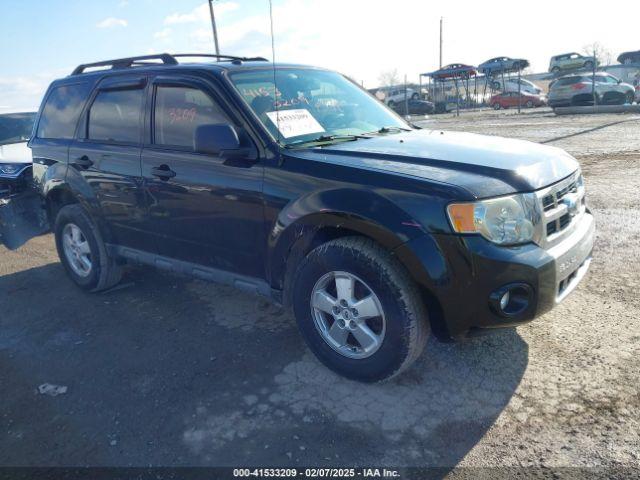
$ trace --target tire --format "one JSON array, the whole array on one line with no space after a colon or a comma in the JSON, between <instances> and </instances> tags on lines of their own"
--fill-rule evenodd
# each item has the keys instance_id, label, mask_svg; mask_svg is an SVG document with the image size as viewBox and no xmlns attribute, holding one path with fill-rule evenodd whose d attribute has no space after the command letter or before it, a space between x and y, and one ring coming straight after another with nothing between
<instances>
[{"instance_id":1,"label":"tire","mask_svg":"<svg viewBox=\"0 0 640 480\"><path fill-rule=\"evenodd\" d=\"M594 63L592 61L588 61L584 63L584 68L590 70L592 70L594 66Z\"/></svg>"},{"instance_id":2,"label":"tire","mask_svg":"<svg viewBox=\"0 0 640 480\"><path fill-rule=\"evenodd\" d=\"M387 104L389 108L394 108L395 104L395 102L391 100L390 99Z\"/></svg>"},{"instance_id":3,"label":"tire","mask_svg":"<svg viewBox=\"0 0 640 480\"><path fill-rule=\"evenodd\" d=\"M417 100L419 99L419 95L416 91L416 93L413 93L411 97L412 100Z\"/></svg>"},{"instance_id":4,"label":"tire","mask_svg":"<svg viewBox=\"0 0 640 480\"><path fill-rule=\"evenodd\" d=\"M500 104L501 103L494 103L492 106L493 109L496 110L500 110L502 108Z\"/></svg>"},{"instance_id":5,"label":"tire","mask_svg":"<svg viewBox=\"0 0 640 480\"><path fill-rule=\"evenodd\" d=\"M555 66L551 69L551 73L552 73L556 74L560 72L560 67L556 66Z\"/></svg>"},{"instance_id":6,"label":"tire","mask_svg":"<svg viewBox=\"0 0 640 480\"><path fill-rule=\"evenodd\" d=\"M533 108L534 106L533 102L530 100L526 102L525 105L526 108Z\"/></svg>"},{"instance_id":7,"label":"tire","mask_svg":"<svg viewBox=\"0 0 640 480\"><path fill-rule=\"evenodd\" d=\"M403 266L384 249L371 240L360 237L347 237L325 243L309 253L298 268L293 293L293 306L299 329L308 346L325 366L344 377L363 382L375 382L390 379L407 369L420 355L425 346L429 331L427 313L418 289ZM369 329L364 338L369 341L373 332L378 342L367 352L364 344L358 340L366 330L353 326L364 324ZM339 281L348 285L350 277L355 287L338 289ZM335 326L335 338L342 336L340 342L335 342L330 334ZM365 321L361 320L365 308L371 318ZM341 296L350 296L349 301L341 304ZM364 306L363 299L367 300L368 307ZM341 295L341 291L354 293ZM353 307L360 305L361 311Z\"/></svg>"},{"instance_id":8,"label":"tire","mask_svg":"<svg viewBox=\"0 0 640 480\"><path fill-rule=\"evenodd\" d=\"M626 94L625 101L626 104L633 104L634 102L634 93L632 92L630 92Z\"/></svg>"},{"instance_id":9,"label":"tire","mask_svg":"<svg viewBox=\"0 0 640 480\"><path fill-rule=\"evenodd\" d=\"M54 230L56 245L59 257L68 275L75 284L84 290L95 292L105 290L114 286L121 280L122 270L113 258L108 255L101 235L97 227L82 207L78 203L60 208L55 220ZM74 235L78 236L78 244L75 248L67 243L68 239ZM75 251L80 257L84 256L85 262L74 257ZM91 264L87 269L86 260ZM81 271L83 266L85 267L85 271Z\"/></svg>"}]
</instances>

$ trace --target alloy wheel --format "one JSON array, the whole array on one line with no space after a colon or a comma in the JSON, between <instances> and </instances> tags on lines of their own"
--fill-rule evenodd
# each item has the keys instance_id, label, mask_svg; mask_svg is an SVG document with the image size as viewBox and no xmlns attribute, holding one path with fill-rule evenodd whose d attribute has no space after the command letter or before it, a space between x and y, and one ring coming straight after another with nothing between
<instances>
[{"instance_id":1,"label":"alloy wheel","mask_svg":"<svg viewBox=\"0 0 640 480\"><path fill-rule=\"evenodd\" d=\"M63 250L67 260L74 273L81 277L86 277L90 275L92 270L92 259L90 246L86 237L77 225L70 223L63 228L62 237Z\"/></svg>"},{"instance_id":2,"label":"alloy wheel","mask_svg":"<svg viewBox=\"0 0 640 480\"><path fill-rule=\"evenodd\" d=\"M378 297L368 285L354 274L341 271L334 271L323 275L316 283L312 291L311 300L311 309L316 329L323 339L333 350L346 357L354 359L364 359L374 354L382 345L386 329L385 315Z\"/></svg>"}]
</instances>

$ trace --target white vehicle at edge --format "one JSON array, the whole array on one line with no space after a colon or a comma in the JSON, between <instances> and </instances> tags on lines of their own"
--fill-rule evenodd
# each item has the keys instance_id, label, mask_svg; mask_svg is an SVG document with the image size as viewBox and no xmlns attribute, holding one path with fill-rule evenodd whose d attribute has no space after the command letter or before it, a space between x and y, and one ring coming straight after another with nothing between
<instances>
[{"instance_id":1,"label":"white vehicle at edge","mask_svg":"<svg viewBox=\"0 0 640 480\"><path fill-rule=\"evenodd\" d=\"M16 193L26 186L32 165L32 157L31 150L27 147L27 142L30 135L35 113L11 113L0 115L0 195Z\"/></svg>"}]
</instances>

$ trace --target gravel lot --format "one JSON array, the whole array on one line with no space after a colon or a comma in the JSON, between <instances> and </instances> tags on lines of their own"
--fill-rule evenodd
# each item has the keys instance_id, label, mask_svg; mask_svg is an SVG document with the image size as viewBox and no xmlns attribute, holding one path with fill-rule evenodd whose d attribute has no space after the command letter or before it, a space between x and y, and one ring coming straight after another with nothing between
<instances>
[{"instance_id":1,"label":"gravel lot","mask_svg":"<svg viewBox=\"0 0 640 480\"><path fill-rule=\"evenodd\" d=\"M579 288L558 308L527 326L458 344L443 344L431 339L423 356L411 371L390 383L370 386L346 381L323 368L304 347L291 315L260 299L229 288L168 276L143 267L131 270L120 290L98 295L84 294L70 284L57 260L51 235L34 239L16 252L0 249L0 465L180 465L465 466L626 466L640 468L640 294L640 213L640 117L629 115L555 116L545 109L517 116L512 112L463 113L461 117L441 116L423 122L428 127L502 135L549 143L566 149L580 160L586 177L589 204L596 214L598 233L591 271ZM44 382L68 387L66 393L53 397L36 392Z\"/></svg>"}]
</instances>

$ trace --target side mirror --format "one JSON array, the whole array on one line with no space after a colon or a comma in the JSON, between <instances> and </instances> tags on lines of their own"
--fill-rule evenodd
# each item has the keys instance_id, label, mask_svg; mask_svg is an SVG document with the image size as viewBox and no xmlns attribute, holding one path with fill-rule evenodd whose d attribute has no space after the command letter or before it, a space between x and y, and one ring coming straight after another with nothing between
<instances>
[{"instance_id":1,"label":"side mirror","mask_svg":"<svg viewBox=\"0 0 640 480\"><path fill-rule=\"evenodd\" d=\"M228 124L207 124L197 127L194 136L194 144L196 152L205 154L220 155L227 151L235 151L240 150L240 142L238 134L234 127Z\"/></svg>"}]
</instances>

